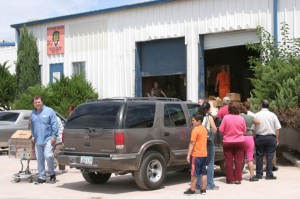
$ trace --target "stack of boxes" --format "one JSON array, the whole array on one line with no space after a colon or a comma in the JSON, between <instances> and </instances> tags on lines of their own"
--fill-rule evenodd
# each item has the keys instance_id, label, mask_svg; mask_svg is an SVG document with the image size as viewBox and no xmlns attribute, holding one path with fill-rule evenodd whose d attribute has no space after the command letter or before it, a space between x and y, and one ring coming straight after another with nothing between
<instances>
[{"instance_id":1,"label":"stack of boxes","mask_svg":"<svg viewBox=\"0 0 300 199\"><path fill-rule=\"evenodd\" d=\"M11 137L9 141L9 158L28 159L26 160L32 159L36 159L35 154L35 149L33 141L32 143L32 138L31 131L29 130L17 130Z\"/></svg>"}]
</instances>

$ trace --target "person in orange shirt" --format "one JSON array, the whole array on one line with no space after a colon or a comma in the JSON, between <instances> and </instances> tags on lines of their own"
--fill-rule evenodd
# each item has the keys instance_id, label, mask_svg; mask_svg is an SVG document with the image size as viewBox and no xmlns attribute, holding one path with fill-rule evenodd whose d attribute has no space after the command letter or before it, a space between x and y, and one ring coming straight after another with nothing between
<instances>
[{"instance_id":1,"label":"person in orange shirt","mask_svg":"<svg viewBox=\"0 0 300 199\"><path fill-rule=\"evenodd\" d=\"M198 176L202 176L201 180L202 182L202 186L200 192L200 194L204 195L206 194L207 172L206 166L207 158L207 131L203 125L202 127L203 116L204 118L203 114L197 113L195 114L194 114L192 118L192 122L194 127L192 131L191 136L188 153L187 156L187 162L191 164L191 187L184 192L184 194L189 195L194 195L196 194L195 190L196 188L197 178Z\"/></svg>"},{"instance_id":2,"label":"person in orange shirt","mask_svg":"<svg viewBox=\"0 0 300 199\"><path fill-rule=\"evenodd\" d=\"M229 73L225 71L225 65L222 65L221 68L221 70L217 75L215 86L215 92L217 92L217 87L219 91L219 96L222 100L230 91L230 75Z\"/></svg>"}]
</instances>

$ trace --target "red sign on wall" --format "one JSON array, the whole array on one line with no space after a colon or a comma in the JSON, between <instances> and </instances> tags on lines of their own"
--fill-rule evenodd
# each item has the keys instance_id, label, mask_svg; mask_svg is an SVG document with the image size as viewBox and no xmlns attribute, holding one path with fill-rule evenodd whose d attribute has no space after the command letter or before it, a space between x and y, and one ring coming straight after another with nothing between
<instances>
[{"instance_id":1,"label":"red sign on wall","mask_svg":"<svg viewBox=\"0 0 300 199\"><path fill-rule=\"evenodd\" d=\"M59 54L64 54L64 38L65 34L64 30L64 26L56 26L54 27L48 27L47 30L47 53L48 55Z\"/></svg>"}]
</instances>

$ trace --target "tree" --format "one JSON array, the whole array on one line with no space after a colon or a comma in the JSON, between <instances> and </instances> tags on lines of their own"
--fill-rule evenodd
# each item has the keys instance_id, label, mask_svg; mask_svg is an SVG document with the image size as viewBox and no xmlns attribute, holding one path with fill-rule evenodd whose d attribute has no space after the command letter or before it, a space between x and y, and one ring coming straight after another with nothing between
<instances>
[{"instance_id":1,"label":"tree","mask_svg":"<svg viewBox=\"0 0 300 199\"><path fill-rule=\"evenodd\" d=\"M6 110L10 109L10 105L13 101L15 99L16 91L16 80L15 76L10 73L8 69L9 67L6 66L8 61L7 61L2 64L0 64L0 94L1 92L0 99L0 108L2 109L6 109Z\"/></svg>"},{"instance_id":2,"label":"tree","mask_svg":"<svg viewBox=\"0 0 300 199\"><path fill-rule=\"evenodd\" d=\"M70 104L74 104L75 107L82 103L83 103L89 99L97 99L98 95L92 87L90 82L87 82L83 76L64 77L64 75L61 79L52 84L50 84L46 87L40 85L32 86L34 87L29 87L27 92L22 94L14 103L13 106L14 109L33 109L32 100L33 96L38 95L44 97L44 103L62 115L66 117L68 116L68 108Z\"/></svg>"},{"instance_id":3,"label":"tree","mask_svg":"<svg viewBox=\"0 0 300 199\"><path fill-rule=\"evenodd\" d=\"M300 40L295 38L290 38L289 33L289 28L287 24L283 22L281 32L282 39L276 47L274 37L262 27L258 27L258 36L261 40L261 44L248 44L247 48L255 51L259 53L261 57L250 57L249 61L251 69L254 73L254 78L250 79L254 88L251 92L251 103L253 108L257 109L263 99L269 99L271 102L270 107L278 116L281 122L287 126L299 129L300 125L299 117L300 118L299 100L300 94L300 89L299 85L300 81Z\"/></svg>"},{"instance_id":4,"label":"tree","mask_svg":"<svg viewBox=\"0 0 300 199\"><path fill-rule=\"evenodd\" d=\"M41 84L41 73L39 63L39 58L37 45L36 40L31 31L30 35L26 27L22 27L21 30L21 35L20 40L18 46L17 54L16 75L18 93L20 94L26 92L28 88L28 87L33 86L37 84Z\"/></svg>"}]
</instances>

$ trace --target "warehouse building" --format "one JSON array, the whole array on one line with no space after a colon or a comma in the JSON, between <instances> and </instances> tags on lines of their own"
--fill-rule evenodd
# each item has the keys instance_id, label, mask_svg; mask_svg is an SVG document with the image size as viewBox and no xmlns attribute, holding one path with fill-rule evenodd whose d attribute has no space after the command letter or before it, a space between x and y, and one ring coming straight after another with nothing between
<instances>
[{"instance_id":1,"label":"warehouse building","mask_svg":"<svg viewBox=\"0 0 300 199\"><path fill-rule=\"evenodd\" d=\"M87 80L91 82L101 98L105 97L128 96L146 96L156 80L165 92L168 84L175 88L178 98L195 101L199 98L215 94L214 90L216 75L221 65L225 65L231 74L231 92L240 93L243 100L250 96L251 83L248 78L252 75L247 61L249 56L258 56L246 49L245 44L251 42L256 43L260 42L256 34L256 26L261 26L278 38L281 23L285 22L289 24L292 36L299 37L300 31L299 23L300 15L300 2L295 0L159 0L149 2L70 15L11 25L16 31L17 41L20 36L20 28L25 24L37 39L42 73L42 84L47 84L53 82L63 74L67 76L83 73Z\"/></svg>"}]
</instances>

